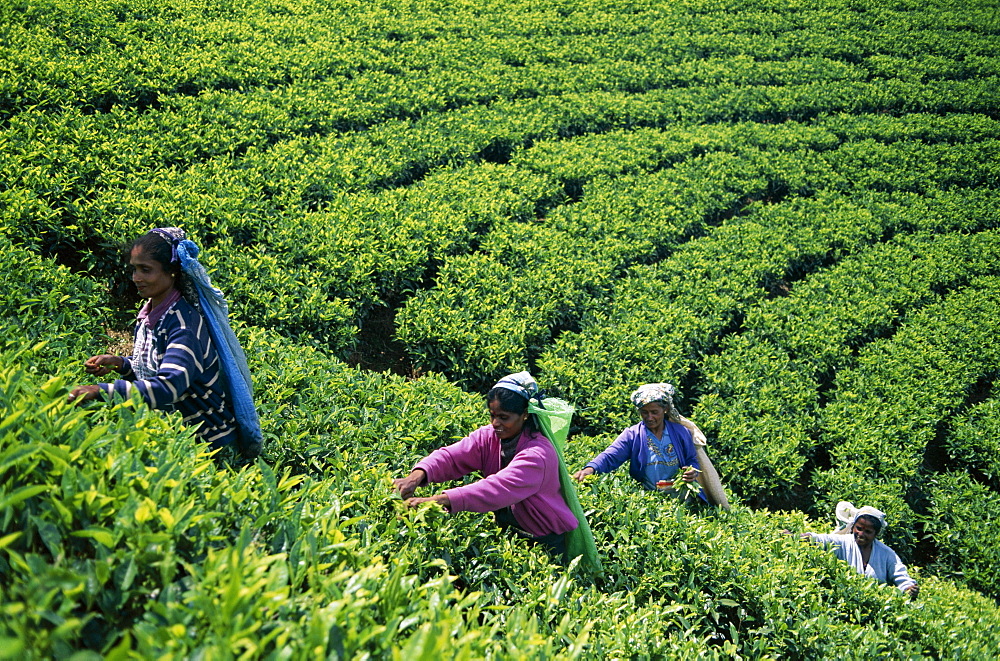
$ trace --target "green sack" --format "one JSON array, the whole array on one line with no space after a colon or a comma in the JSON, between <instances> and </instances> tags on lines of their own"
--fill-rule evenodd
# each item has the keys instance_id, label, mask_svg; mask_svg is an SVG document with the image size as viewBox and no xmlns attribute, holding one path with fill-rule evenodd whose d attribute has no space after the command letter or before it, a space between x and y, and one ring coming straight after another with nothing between
<instances>
[{"instance_id":1,"label":"green sack","mask_svg":"<svg viewBox=\"0 0 1000 661\"><path fill-rule=\"evenodd\" d=\"M581 564L598 574L603 572L592 533L579 501L574 482L567 469L563 458L564 446L567 439L574 410L573 406L563 400L555 398L545 398L542 403L544 408L529 401L529 412L535 415L542 432L553 444L557 452L562 494L568 506L579 522L578 527L566 535L567 554L569 559L581 556Z\"/></svg>"}]
</instances>

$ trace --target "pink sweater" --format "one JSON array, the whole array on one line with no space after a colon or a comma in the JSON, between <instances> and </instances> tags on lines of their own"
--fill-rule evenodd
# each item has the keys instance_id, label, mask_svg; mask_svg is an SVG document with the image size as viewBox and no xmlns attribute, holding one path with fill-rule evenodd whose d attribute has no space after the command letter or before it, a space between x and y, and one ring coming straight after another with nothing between
<instances>
[{"instance_id":1,"label":"pink sweater","mask_svg":"<svg viewBox=\"0 0 1000 661\"><path fill-rule=\"evenodd\" d=\"M428 481L433 483L455 480L478 470L484 477L474 483L446 490L453 511L489 512L509 506L516 521L522 529L536 537L573 530L580 524L561 495L558 458L550 441L537 431L522 433L514 456L507 468L500 469L500 440L491 426L486 425L454 444L436 450L414 467L426 471Z\"/></svg>"}]
</instances>

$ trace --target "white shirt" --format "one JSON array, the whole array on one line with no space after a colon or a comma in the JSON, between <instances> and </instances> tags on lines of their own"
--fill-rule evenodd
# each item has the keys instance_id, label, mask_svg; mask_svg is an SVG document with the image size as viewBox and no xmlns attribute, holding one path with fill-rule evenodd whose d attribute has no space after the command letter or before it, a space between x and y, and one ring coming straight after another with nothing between
<instances>
[{"instance_id":1,"label":"white shirt","mask_svg":"<svg viewBox=\"0 0 1000 661\"><path fill-rule=\"evenodd\" d=\"M907 568L891 548L877 540L873 541L871 554L868 564L864 565L861 549L856 542L853 534L822 534L810 533L813 540L822 545L832 547L835 555L849 564L859 573L886 584L891 584L903 591L917 582L908 575Z\"/></svg>"}]
</instances>

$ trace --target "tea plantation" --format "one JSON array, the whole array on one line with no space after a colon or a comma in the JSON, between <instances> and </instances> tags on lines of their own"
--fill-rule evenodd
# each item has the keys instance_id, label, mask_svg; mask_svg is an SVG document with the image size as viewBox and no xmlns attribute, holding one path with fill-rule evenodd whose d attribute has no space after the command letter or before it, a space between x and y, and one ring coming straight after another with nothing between
<instances>
[{"instance_id":1,"label":"tea plantation","mask_svg":"<svg viewBox=\"0 0 1000 661\"><path fill-rule=\"evenodd\" d=\"M1000 339L1000 3L996 0L172 0L0 0L0 659L670 659L995 658L1000 655ZM626 397L639 383L668 380L679 388L679 409L702 427L733 504L731 511L695 513L640 489L624 469L581 484L580 492L605 568L603 576L553 564L545 552L502 534L488 515L405 508L390 487L418 458L486 423L483 394L498 377L525 369L579 410L566 452L572 472L637 419ZM121 246L155 226L182 226L202 248L202 260L230 302L233 325L249 356L266 447L254 464L220 462L174 416L147 409L139 400L72 406L65 401L90 354L128 352L138 298L125 272ZM828 532L840 499L885 510L890 523L883 536L922 585L917 600L858 576L845 563L781 530Z\"/></svg>"}]
</instances>

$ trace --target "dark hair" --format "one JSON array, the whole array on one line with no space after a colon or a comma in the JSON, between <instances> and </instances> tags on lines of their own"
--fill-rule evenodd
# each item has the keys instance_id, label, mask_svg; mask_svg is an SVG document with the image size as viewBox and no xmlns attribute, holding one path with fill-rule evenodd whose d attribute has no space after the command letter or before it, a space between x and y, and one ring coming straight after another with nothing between
<instances>
[{"instance_id":1,"label":"dark hair","mask_svg":"<svg viewBox=\"0 0 1000 661\"><path fill-rule=\"evenodd\" d=\"M174 250L171 242L161 235L155 232L148 232L133 241L129 247L128 255L137 249L150 258L159 263L165 271L174 275L175 279L175 286L186 300L197 308L200 308L197 292L182 270L179 261L172 261Z\"/></svg>"},{"instance_id":2,"label":"dark hair","mask_svg":"<svg viewBox=\"0 0 1000 661\"><path fill-rule=\"evenodd\" d=\"M862 514L857 517L855 521L862 519L866 520L874 526L876 536L881 533L882 525L878 518L868 514Z\"/></svg>"},{"instance_id":3,"label":"dark hair","mask_svg":"<svg viewBox=\"0 0 1000 661\"><path fill-rule=\"evenodd\" d=\"M496 401L502 410L510 413L514 413L519 415L525 413L528 409L529 400L516 392L506 388L496 387L490 390L486 396L487 404ZM535 415L529 415L525 425L530 430L536 430Z\"/></svg>"},{"instance_id":4,"label":"dark hair","mask_svg":"<svg viewBox=\"0 0 1000 661\"><path fill-rule=\"evenodd\" d=\"M152 259L160 263L163 269L168 272L180 272L180 266L178 262L172 262L173 250L170 242L160 235L153 232L149 232L136 239L129 247L129 254L137 249Z\"/></svg>"}]
</instances>

